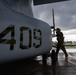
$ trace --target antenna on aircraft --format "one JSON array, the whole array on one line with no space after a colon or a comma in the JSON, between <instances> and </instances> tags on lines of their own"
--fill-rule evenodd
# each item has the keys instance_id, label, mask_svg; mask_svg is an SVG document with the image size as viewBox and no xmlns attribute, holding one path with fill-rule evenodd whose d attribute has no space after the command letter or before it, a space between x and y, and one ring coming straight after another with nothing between
<instances>
[{"instance_id":1,"label":"antenna on aircraft","mask_svg":"<svg viewBox=\"0 0 76 75\"><path fill-rule=\"evenodd\" d=\"M53 21L53 26L51 27L53 30L53 35L55 35L55 22L54 13L54 9L52 9L52 13Z\"/></svg>"},{"instance_id":2,"label":"antenna on aircraft","mask_svg":"<svg viewBox=\"0 0 76 75\"><path fill-rule=\"evenodd\" d=\"M54 13L54 9L52 9L52 13L53 19L53 28L55 31L55 24Z\"/></svg>"}]
</instances>

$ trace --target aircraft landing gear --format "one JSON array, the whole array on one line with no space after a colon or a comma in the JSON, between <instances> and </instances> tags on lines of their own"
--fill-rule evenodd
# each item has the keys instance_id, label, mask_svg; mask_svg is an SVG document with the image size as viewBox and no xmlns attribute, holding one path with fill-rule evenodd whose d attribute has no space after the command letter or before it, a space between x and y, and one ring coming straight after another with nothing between
<instances>
[{"instance_id":1,"label":"aircraft landing gear","mask_svg":"<svg viewBox=\"0 0 76 75\"><path fill-rule=\"evenodd\" d=\"M47 54L43 54L42 57L42 62L43 64L47 64Z\"/></svg>"}]
</instances>

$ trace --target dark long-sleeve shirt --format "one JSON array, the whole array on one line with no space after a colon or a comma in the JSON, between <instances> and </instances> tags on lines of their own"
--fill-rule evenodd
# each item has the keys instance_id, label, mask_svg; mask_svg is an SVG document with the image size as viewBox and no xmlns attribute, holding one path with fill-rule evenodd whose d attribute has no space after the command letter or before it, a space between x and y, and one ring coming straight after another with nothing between
<instances>
[{"instance_id":1,"label":"dark long-sleeve shirt","mask_svg":"<svg viewBox=\"0 0 76 75\"><path fill-rule=\"evenodd\" d=\"M64 37L62 32L58 32L56 36L57 36L58 45L59 44L61 44L61 46L64 42Z\"/></svg>"}]
</instances>

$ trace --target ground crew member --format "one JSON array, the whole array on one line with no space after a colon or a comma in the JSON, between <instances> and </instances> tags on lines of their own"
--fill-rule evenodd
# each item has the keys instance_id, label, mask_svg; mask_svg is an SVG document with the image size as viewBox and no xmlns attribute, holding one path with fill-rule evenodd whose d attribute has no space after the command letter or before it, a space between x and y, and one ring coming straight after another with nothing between
<instances>
[{"instance_id":1,"label":"ground crew member","mask_svg":"<svg viewBox=\"0 0 76 75\"><path fill-rule=\"evenodd\" d=\"M68 55L65 48L64 43L64 38L63 33L62 33L60 28L57 28L56 30L55 28L57 40L58 41L57 46L56 52L56 56L58 56L59 50L62 49L62 51L63 51L65 55L65 59L69 58L68 57Z\"/></svg>"}]
</instances>

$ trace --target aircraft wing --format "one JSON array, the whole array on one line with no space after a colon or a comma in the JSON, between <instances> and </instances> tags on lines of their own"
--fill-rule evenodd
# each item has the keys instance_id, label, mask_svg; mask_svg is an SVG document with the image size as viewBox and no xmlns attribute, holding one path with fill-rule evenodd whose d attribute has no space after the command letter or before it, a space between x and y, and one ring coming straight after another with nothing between
<instances>
[{"instance_id":1,"label":"aircraft wing","mask_svg":"<svg viewBox=\"0 0 76 75\"><path fill-rule=\"evenodd\" d=\"M57 2L66 1L70 1L68 0L33 0L35 6L36 5L44 4Z\"/></svg>"}]
</instances>

